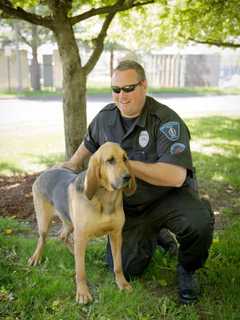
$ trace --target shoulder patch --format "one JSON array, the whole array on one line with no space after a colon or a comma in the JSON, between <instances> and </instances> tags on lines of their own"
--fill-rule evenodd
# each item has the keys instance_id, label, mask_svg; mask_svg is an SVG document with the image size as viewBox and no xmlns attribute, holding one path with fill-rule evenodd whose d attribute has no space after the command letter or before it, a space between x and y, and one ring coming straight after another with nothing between
<instances>
[{"instance_id":1,"label":"shoulder patch","mask_svg":"<svg viewBox=\"0 0 240 320\"><path fill-rule=\"evenodd\" d=\"M181 153L185 150L186 147L185 144L179 143L175 143L171 145L170 149L170 153L173 155L177 155Z\"/></svg>"},{"instance_id":2,"label":"shoulder patch","mask_svg":"<svg viewBox=\"0 0 240 320\"><path fill-rule=\"evenodd\" d=\"M166 123L161 126L160 125L160 130L169 140L174 141L178 140L180 135L180 126L179 122L171 121Z\"/></svg>"}]
</instances>

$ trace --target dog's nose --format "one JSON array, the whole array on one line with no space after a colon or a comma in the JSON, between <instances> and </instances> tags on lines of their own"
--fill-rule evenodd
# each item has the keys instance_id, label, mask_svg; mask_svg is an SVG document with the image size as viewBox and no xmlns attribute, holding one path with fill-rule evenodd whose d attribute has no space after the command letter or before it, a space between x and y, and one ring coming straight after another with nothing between
<instances>
[{"instance_id":1,"label":"dog's nose","mask_svg":"<svg viewBox=\"0 0 240 320\"><path fill-rule=\"evenodd\" d=\"M128 183L130 179L130 175L127 173L124 175L123 175L122 179L124 183Z\"/></svg>"}]
</instances>

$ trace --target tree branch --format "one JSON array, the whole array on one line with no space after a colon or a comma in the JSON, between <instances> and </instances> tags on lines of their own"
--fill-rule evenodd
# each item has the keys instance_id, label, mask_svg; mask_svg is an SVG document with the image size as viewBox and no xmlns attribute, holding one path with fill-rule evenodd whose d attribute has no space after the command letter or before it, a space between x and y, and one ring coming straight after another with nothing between
<instances>
[{"instance_id":1,"label":"tree branch","mask_svg":"<svg viewBox=\"0 0 240 320\"><path fill-rule=\"evenodd\" d=\"M20 39L26 44L30 47L31 47L31 43L27 40L27 38L23 36L19 30L17 30L17 33Z\"/></svg>"},{"instance_id":2,"label":"tree branch","mask_svg":"<svg viewBox=\"0 0 240 320\"><path fill-rule=\"evenodd\" d=\"M207 40L205 41L192 38L188 37L190 38L187 38L187 40L202 44L214 45L214 46L230 48L240 48L240 44L229 42L224 42L211 40Z\"/></svg>"},{"instance_id":3,"label":"tree branch","mask_svg":"<svg viewBox=\"0 0 240 320\"><path fill-rule=\"evenodd\" d=\"M128 1L124 4L125 1L119 1L115 3L115 4L111 6L107 6L98 8L94 8L79 15L70 18L71 24L73 25L79 22L87 19L97 15L108 14L115 12L119 12L129 10L129 9L134 7L141 6L153 3L156 1L154 0L148 0L140 2L136 2L133 0L132 1Z\"/></svg>"},{"instance_id":4,"label":"tree branch","mask_svg":"<svg viewBox=\"0 0 240 320\"><path fill-rule=\"evenodd\" d=\"M0 0L0 16L7 19L10 18L20 19L28 22L34 24L43 26L52 30L53 30L53 26L52 19L48 16L44 17L28 12L23 9L19 7L15 8L11 2L7 0Z\"/></svg>"},{"instance_id":5,"label":"tree branch","mask_svg":"<svg viewBox=\"0 0 240 320\"><path fill-rule=\"evenodd\" d=\"M106 18L102 26L102 28L98 36L95 40L95 48L92 53L88 61L83 68L85 70L86 74L89 74L95 66L104 48L104 40L106 36L107 32L108 27L109 29L110 24L114 17L116 13L115 11L114 13L110 13Z\"/></svg>"},{"instance_id":6,"label":"tree branch","mask_svg":"<svg viewBox=\"0 0 240 320\"><path fill-rule=\"evenodd\" d=\"M135 3L134 0L128 0L126 5L124 0L118 0L113 6L109 7L104 7L105 9L108 8L109 12L102 26L102 28L96 39L94 40L95 46L91 55L87 62L83 68L83 69L87 75L88 74L92 71L96 64L104 48L104 39L106 38L107 32L108 29L116 13L122 11L127 10L133 7L149 4L154 2L154 0L149 0ZM95 14L98 9L92 9L91 12L95 10ZM88 19L86 17L86 15L84 19ZM92 16L96 14L91 15Z\"/></svg>"}]
</instances>

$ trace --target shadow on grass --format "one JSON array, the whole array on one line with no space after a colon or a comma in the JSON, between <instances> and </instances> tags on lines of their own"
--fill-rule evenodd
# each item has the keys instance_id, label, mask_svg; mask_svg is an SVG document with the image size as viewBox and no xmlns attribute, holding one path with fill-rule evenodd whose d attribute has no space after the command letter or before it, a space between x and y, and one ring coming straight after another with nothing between
<instances>
[{"instance_id":1,"label":"shadow on grass","mask_svg":"<svg viewBox=\"0 0 240 320\"><path fill-rule=\"evenodd\" d=\"M27 160L29 164L29 168L34 167L34 171L41 171L45 169L53 166L63 162L64 160L64 154L62 153L55 153L44 155L39 155L27 153L28 154L23 154L23 159ZM29 173L19 165L13 162L1 161L0 164L0 174L7 175L26 175Z\"/></svg>"},{"instance_id":2,"label":"shadow on grass","mask_svg":"<svg viewBox=\"0 0 240 320\"><path fill-rule=\"evenodd\" d=\"M0 163L0 170L1 174L3 172L7 172L12 175L17 175L17 174L19 175L26 174L26 171L22 169L22 168L18 166L14 163L8 162L3 162L5 161L1 162Z\"/></svg>"},{"instance_id":3,"label":"shadow on grass","mask_svg":"<svg viewBox=\"0 0 240 320\"><path fill-rule=\"evenodd\" d=\"M50 153L52 154L45 155L27 154L25 154L25 156L32 159L32 163L33 162L40 165L45 165L46 167L50 167L55 165L59 163L62 163L65 159L64 153Z\"/></svg>"}]
</instances>

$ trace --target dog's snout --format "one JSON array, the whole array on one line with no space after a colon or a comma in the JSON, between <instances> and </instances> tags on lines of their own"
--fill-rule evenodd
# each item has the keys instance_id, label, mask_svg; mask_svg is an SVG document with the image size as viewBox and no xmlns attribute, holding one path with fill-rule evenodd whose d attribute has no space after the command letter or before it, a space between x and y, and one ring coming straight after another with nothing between
<instances>
[{"instance_id":1,"label":"dog's snout","mask_svg":"<svg viewBox=\"0 0 240 320\"><path fill-rule=\"evenodd\" d=\"M126 174L122 177L124 183L128 183L130 179L130 175L128 173Z\"/></svg>"}]
</instances>

